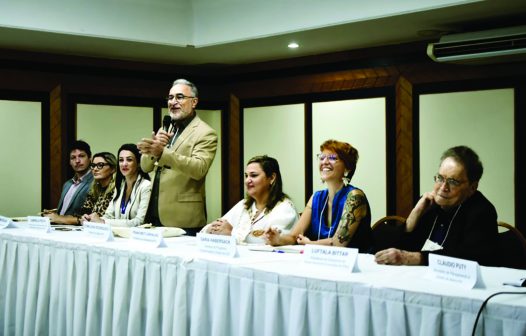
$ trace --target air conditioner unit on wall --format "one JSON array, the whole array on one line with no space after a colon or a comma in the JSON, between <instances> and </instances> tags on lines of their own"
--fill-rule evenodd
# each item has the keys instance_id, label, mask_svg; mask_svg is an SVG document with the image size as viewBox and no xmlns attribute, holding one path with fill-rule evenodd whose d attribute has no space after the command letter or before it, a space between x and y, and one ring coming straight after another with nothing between
<instances>
[{"instance_id":1,"label":"air conditioner unit on wall","mask_svg":"<svg viewBox=\"0 0 526 336\"><path fill-rule=\"evenodd\" d=\"M497 29L467 33L454 34L442 36L438 42L428 44L427 51L428 56L436 62L480 64L521 61L526 61L526 26L519 26L515 27Z\"/></svg>"}]
</instances>

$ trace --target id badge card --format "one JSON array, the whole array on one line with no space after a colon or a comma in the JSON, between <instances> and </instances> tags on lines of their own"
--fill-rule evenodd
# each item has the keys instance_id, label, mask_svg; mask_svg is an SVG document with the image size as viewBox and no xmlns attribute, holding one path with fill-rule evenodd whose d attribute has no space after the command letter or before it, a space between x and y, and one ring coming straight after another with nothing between
<instances>
[{"instance_id":1,"label":"id badge card","mask_svg":"<svg viewBox=\"0 0 526 336\"><path fill-rule=\"evenodd\" d=\"M430 252L439 250L443 249L443 247L435 242L432 241L428 238L422 248L421 251L428 251Z\"/></svg>"}]
</instances>

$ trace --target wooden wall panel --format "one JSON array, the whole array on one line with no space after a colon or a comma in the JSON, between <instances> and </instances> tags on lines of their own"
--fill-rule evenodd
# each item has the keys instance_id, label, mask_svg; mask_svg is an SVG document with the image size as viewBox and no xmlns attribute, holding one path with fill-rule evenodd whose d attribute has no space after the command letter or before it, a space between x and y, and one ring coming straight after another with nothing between
<instances>
[{"instance_id":1,"label":"wooden wall panel","mask_svg":"<svg viewBox=\"0 0 526 336\"><path fill-rule=\"evenodd\" d=\"M243 164L241 161L242 146L241 125L242 125L241 114L239 99L234 95L230 95L229 102L227 122L227 134L228 138L225 145L228 146L228 150L223 152L223 171L226 171L227 179L226 184L223 189L227 191L227 198L223 203L223 213L225 213L238 202L243 192L243 185L241 182L241 174L244 170Z\"/></svg>"},{"instance_id":2,"label":"wooden wall panel","mask_svg":"<svg viewBox=\"0 0 526 336\"><path fill-rule=\"evenodd\" d=\"M54 208L58 203L64 178L63 175L65 173L62 168L65 158L62 151L62 114L63 110L62 106L62 90L60 84L50 91L50 107L49 130L49 141L50 145L49 158L48 162L49 166L50 175L49 179L44 178L43 181L49 181L49 198L48 203L50 208ZM45 163L48 160L44 160Z\"/></svg>"},{"instance_id":3,"label":"wooden wall panel","mask_svg":"<svg viewBox=\"0 0 526 336\"><path fill-rule=\"evenodd\" d=\"M227 89L241 99L251 99L275 97L295 95L330 93L341 91L345 91L370 88L379 88L394 85L398 77L398 72L396 68L382 67L377 69L371 68L366 69L348 70L335 72L289 77L281 77L270 79L247 81L229 85Z\"/></svg>"},{"instance_id":4,"label":"wooden wall panel","mask_svg":"<svg viewBox=\"0 0 526 336\"><path fill-rule=\"evenodd\" d=\"M413 206L413 192L414 188L413 183L413 129L412 84L403 77L399 77L396 86L396 123L395 127L396 131L396 171L395 175L396 183L396 214L407 218Z\"/></svg>"}]
</instances>

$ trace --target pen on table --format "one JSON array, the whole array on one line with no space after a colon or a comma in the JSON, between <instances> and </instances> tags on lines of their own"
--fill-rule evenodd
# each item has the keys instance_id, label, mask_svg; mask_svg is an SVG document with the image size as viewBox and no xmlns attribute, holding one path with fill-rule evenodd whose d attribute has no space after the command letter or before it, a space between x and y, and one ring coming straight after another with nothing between
<instances>
[{"instance_id":1,"label":"pen on table","mask_svg":"<svg viewBox=\"0 0 526 336\"><path fill-rule=\"evenodd\" d=\"M279 253L298 253L303 254L303 250L289 250L287 251L278 249L274 249L273 251L272 249L272 252Z\"/></svg>"},{"instance_id":2,"label":"pen on table","mask_svg":"<svg viewBox=\"0 0 526 336\"><path fill-rule=\"evenodd\" d=\"M60 227L54 227L53 230L60 231L73 231L73 229L72 228Z\"/></svg>"},{"instance_id":3,"label":"pen on table","mask_svg":"<svg viewBox=\"0 0 526 336\"><path fill-rule=\"evenodd\" d=\"M43 211L38 213L41 217L43 215L57 212L58 209L50 209L48 210L44 209Z\"/></svg>"}]
</instances>

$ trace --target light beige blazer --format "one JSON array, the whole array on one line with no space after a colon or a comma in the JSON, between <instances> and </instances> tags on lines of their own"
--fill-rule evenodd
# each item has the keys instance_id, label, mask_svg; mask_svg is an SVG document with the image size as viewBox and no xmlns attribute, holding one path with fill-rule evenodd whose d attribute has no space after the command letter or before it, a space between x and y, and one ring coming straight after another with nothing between
<instances>
[{"instance_id":1,"label":"light beige blazer","mask_svg":"<svg viewBox=\"0 0 526 336\"><path fill-rule=\"evenodd\" d=\"M141 166L144 172L151 172L152 182L155 175L156 167L162 167L159 187L159 217L164 226L187 228L197 228L202 227L206 224L205 205L205 181L206 175L213 161L217 147L217 133L196 115L179 136L172 147L165 149L157 162L154 156L146 155L141 155Z\"/></svg>"}]
</instances>

